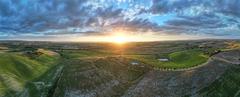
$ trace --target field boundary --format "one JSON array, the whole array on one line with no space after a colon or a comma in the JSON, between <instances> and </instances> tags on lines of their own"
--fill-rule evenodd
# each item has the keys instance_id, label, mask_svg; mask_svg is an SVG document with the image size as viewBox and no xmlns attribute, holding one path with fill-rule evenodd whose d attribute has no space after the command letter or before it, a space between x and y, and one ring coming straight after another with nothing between
<instances>
[{"instance_id":1,"label":"field boundary","mask_svg":"<svg viewBox=\"0 0 240 97\"><path fill-rule=\"evenodd\" d=\"M204 66L207 65L212 61L213 61L213 58L210 57L206 62L192 67L186 68L172 69L173 68L165 69L157 68L154 70L167 71L184 71L193 70Z\"/></svg>"}]
</instances>

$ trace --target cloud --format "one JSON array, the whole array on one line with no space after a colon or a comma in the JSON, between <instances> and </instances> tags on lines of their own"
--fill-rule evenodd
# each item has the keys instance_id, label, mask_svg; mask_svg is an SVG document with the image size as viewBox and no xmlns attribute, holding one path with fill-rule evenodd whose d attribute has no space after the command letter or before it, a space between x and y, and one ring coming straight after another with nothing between
<instances>
[{"instance_id":1,"label":"cloud","mask_svg":"<svg viewBox=\"0 0 240 97\"><path fill-rule=\"evenodd\" d=\"M153 14L158 14L160 15L168 13L173 13L177 14L177 18L167 21L163 27L162 25L162 29L165 29L168 33L170 29L170 31L174 31L176 33L200 34L206 34L218 36L226 35L226 37L230 33L235 33L235 35L240 35L240 33L236 33L235 32L240 32L239 28L236 26L240 23L239 19L240 13L237 9L238 9L240 8L239 3L240 5L240 0L152 0L153 4L151 8L148 10ZM235 31L231 32L224 30L224 32L219 30L220 29L225 29L227 28L231 31ZM235 27L234 30L230 29L231 27Z\"/></svg>"},{"instance_id":2,"label":"cloud","mask_svg":"<svg viewBox=\"0 0 240 97\"><path fill-rule=\"evenodd\" d=\"M240 11L237 10L240 9L240 0L153 0L149 1L145 0L0 0L0 33L2 33L1 37L26 35L45 36L52 35L50 36L59 35L78 34L89 35L104 35L108 32L111 33L111 31L117 28L122 28L129 32L134 34L152 32L157 34L161 33L168 34L176 34L174 35L183 34L200 35L204 34L217 36L230 35L240 36L240 17Z\"/></svg>"}]
</instances>

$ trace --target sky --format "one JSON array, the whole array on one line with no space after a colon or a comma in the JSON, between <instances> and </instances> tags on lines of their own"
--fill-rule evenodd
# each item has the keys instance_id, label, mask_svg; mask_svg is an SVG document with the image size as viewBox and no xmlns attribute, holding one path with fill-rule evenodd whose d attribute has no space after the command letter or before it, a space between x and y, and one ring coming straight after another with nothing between
<instances>
[{"instance_id":1,"label":"sky","mask_svg":"<svg viewBox=\"0 0 240 97\"><path fill-rule=\"evenodd\" d=\"M169 40L179 40L212 38L235 39L240 39L240 0L0 0L0 40L19 40L62 41L110 41L112 39L108 37L120 34L124 34L124 37L127 37L129 41L146 41Z\"/></svg>"}]
</instances>

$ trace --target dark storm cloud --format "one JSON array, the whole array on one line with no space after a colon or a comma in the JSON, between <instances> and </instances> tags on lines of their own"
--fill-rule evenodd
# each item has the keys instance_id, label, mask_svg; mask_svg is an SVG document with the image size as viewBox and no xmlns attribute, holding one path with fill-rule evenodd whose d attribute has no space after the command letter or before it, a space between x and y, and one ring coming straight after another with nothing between
<instances>
[{"instance_id":1,"label":"dark storm cloud","mask_svg":"<svg viewBox=\"0 0 240 97\"><path fill-rule=\"evenodd\" d=\"M178 34L184 33L191 34L203 34L222 35L229 35L230 31L233 31L235 35L239 35L240 13L240 0L154 0L150 1L146 0L126 0L124 3L124 0L0 0L0 34L3 36L13 35L30 34L35 35L39 34L44 35L60 35L73 34L96 35L104 35L108 29L122 28L135 33L143 33L150 30L157 33ZM170 14L174 14L175 16L167 19L165 22L160 20L164 18L159 18L152 20L152 17L160 17L165 15L167 16Z\"/></svg>"}]
</instances>

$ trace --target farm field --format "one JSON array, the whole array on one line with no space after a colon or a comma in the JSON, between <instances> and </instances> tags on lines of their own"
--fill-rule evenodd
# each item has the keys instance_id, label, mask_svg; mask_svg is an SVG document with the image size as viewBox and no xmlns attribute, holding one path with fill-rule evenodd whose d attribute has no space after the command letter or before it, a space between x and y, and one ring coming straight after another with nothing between
<instances>
[{"instance_id":1,"label":"farm field","mask_svg":"<svg viewBox=\"0 0 240 97\"><path fill-rule=\"evenodd\" d=\"M164 62L162 62L157 59L159 58L157 58L152 55L133 55L127 56L127 57L135 59L143 62L147 64L149 64L156 68L165 69L180 69L192 67L202 64L207 61L209 57L208 55L204 55L202 51L196 50L187 50L185 51L180 51L174 52L164 56L164 58L166 58L170 61Z\"/></svg>"},{"instance_id":2,"label":"farm field","mask_svg":"<svg viewBox=\"0 0 240 97\"><path fill-rule=\"evenodd\" d=\"M7 42L0 42L0 46L5 48L1 50L0 57L0 97L76 97L80 96L99 97L150 97L159 96L170 97L187 96L191 97L200 96L214 97L230 95L234 97L239 95L240 86L238 85L239 79L239 74L240 52L237 46L232 46L236 40L223 40L199 41L158 42L140 43L129 43L121 46L109 43L56 43L40 42L31 44L31 42ZM163 62L159 59L168 59Z\"/></svg>"},{"instance_id":3,"label":"farm field","mask_svg":"<svg viewBox=\"0 0 240 97\"><path fill-rule=\"evenodd\" d=\"M149 69L150 68L144 65L145 64L140 64L136 66L130 64L131 60L120 58L121 60L120 62L117 57L108 57L106 58L97 59L79 60L81 59L75 60L70 60L70 61L67 66L64 67L68 69L63 70L63 72L62 76L59 81L56 89L53 95L53 97L63 97L68 96L70 97L75 95L82 96L111 96L109 97L117 96L121 96L127 89L127 88L133 84L142 77L143 77L144 72L145 74ZM78 81L81 80L81 82ZM70 91L68 92L65 91Z\"/></svg>"}]
</instances>

